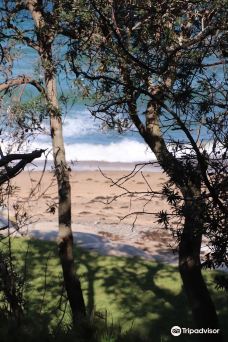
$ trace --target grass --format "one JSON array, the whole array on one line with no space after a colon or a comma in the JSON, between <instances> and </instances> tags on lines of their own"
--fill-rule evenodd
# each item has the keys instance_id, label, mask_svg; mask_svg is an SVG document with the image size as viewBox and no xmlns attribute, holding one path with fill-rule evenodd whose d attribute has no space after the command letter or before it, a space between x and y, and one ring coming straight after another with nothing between
<instances>
[{"instance_id":1,"label":"grass","mask_svg":"<svg viewBox=\"0 0 228 342\"><path fill-rule=\"evenodd\" d=\"M97 311L108 317L109 325L115 324L124 330L142 337L141 341L172 341L170 330L172 326L177 325L184 327L193 327L191 316L182 287L179 274L176 267L137 258L131 258L108 256L103 256L77 248L75 252L75 260L78 267L77 272L80 277L87 306L89 312ZM14 238L12 246L14 259L18 269L24 269L24 262L26 258L26 267L27 279L24 292L27 305L26 311L31 319L38 324L40 317L50 329L56 329L56 324L63 317L63 323L70 323L70 310L67 306L65 317L63 313L66 301L63 297L60 303L63 285L56 244L52 242ZM214 288L212 272L204 272L205 278L210 288L219 316L222 329L228 335L226 323L228 316L227 300L223 291L219 291ZM195 341L195 336L192 340L189 336L182 336L181 341ZM110 338L104 341L117 341ZM139 337L135 340L139 341Z\"/></svg>"}]
</instances>

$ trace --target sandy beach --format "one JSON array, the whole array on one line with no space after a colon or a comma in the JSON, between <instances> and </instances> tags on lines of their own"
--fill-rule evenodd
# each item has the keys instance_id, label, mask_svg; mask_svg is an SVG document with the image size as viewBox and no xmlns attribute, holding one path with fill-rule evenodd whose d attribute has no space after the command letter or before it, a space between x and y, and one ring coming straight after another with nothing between
<instances>
[{"instance_id":1,"label":"sandy beach","mask_svg":"<svg viewBox=\"0 0 228 342\"><path fill-rule=\"evenodd\" d=\"M119 182L120 187L114 184L119 179L129 174L129 171L115 171L105 170L103 175L100 171L73 171L70 176L72 197L72 226L76 243L88 249L93 249L103 254L114 255L136 256L170 262L175 262L177 257L173 253L171 246L174 247L169 234L156 223L155 213L168 208L166 201L158 196L151 197L147 195L147 190L159 191L166 179L165 175L160 172L150 172L138 173L127 182ZM58 199L56 182L52 172L48 171L44 172L24 172L17 176L11 183L16 187L16 192L10 199L10 219L14 220L13 214L15 205L22 215L25 210L27 223L21 231L37 238L46 239L56 239L58 231L57 203ZM135 190L138 194L134 195Z\"/></svg>"}]
</instances>

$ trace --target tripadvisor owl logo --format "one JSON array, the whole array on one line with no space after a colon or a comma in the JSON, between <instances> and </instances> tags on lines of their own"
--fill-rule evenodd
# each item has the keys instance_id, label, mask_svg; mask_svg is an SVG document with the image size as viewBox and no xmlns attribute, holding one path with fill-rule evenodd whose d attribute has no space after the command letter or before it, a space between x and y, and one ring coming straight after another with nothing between
<instances>
[{"instance_id":1,"label":"tripadvisor owl logo","mask_svg":"<svg viewBox=\"0 0 228 342\"><path fill-rule=\"evenodd\" d=\"M188 335L197 334L219 334L220 330L221 329L204 328L197 329L187 328L182 327L182 328L178 326L173 326L171 329L171 334L174 336L180 336L182 334L190 334Z\"/></svg>"},{"instance_id":2,"label":"tripadvisor owl logo","mask_svg":"<svg viewBox=\"0 0 228 342\"><path fill-rule=\"evenodd\" d=\"M174 336L180 336L181 334L181 328L178 326L173 326L171 329L171 334Z\"/></svg>"}]
</instances>

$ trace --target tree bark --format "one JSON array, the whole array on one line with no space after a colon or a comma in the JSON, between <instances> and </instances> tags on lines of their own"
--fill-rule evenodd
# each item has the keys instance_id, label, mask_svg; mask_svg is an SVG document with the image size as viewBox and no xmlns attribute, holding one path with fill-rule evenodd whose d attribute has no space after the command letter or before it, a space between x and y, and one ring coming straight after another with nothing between
<instances>
[{"instance_id":1,"label":"tree bark","mask_svg":"<svg viewBox=\"0 0 228 342\"><path fill-rule=\"evenodd\" d=\"M59 207L58 205L59 228L58 242L59 250L59 255L62 267L65 287L72 312L73 323L75 323L86 316L86 310L80 282L79 278L75 276L73 249L73 236L71 226L71 190L69 178L69 171L65 156L65 151L62 127L62 120L59 108L56 83L56 72L52 56L52 45L55 34L45 20L42 14L42 1L32 0L27 0L27 6L30 11L36 26L37 32L37 50L40 56L44 72L45 86L45 94L48 102L52 142L55 171L58 187Z\"/></svg>"},{"instance_id":2,"label":"tree bark","mask_svg":"<svg viewBox=\"0 0 228 342\"><path fill-rule=\"evenodd\" d=\"M66 162L64 144L62 130L62 121L61 116L58 112L58 104L55 78L49 78L49 72L45 71L45 78L48 98L51 105L50 114L50 122L52 141L54 161L56 178L57 178L59 201L58 211L59 223L59 234L58 238L59 254L62 267L65 286L68 298L71 307L74 323L84 316L85 316L86 312L80 281L75 275L73 251L73 236L71 226L71 190L69 178L69 170Z\"/></svg>"},{"instance_id":3,"label":"tree bark","mask_svg":"<svg viewBox=\"0 0 228 342\"><path fill-rule=\"evenodd\" d=\"M129 112L132 120L143 138L155 155L160 165L170 178L180 190L185 200L185 208L184 217L185 221L179 245L179 270L183 283L185 292L189 302L190 307L192 311L194 321L197 328L206 328L219 329L219 326L217 314L201 272L200 253L203 229L202 214L203 203L200 202L201 188L201 177L196 166L195 172L189 172L183 164L174 156L169 152L166 145L161 132L159 122L159 105L152 101L148 103L146 115L146 125L143 124L137 114L133 96L129 96L131 100L128 104ZM222 341L222 335L199 335L202 341ZM128 88L131 89L131 83Z\"/></svg>"},{"instance_id":4,"label":"tree bark","mask_svg":"<svg viewBox=\"0 0 228 342\"><path fill-rule=\"evenodd\" d=\"M179 269L183 284L192 312L196 328L204 328L219 329L218 317L208 289L202 275L200 257L200 252L202 237L202 223L200 219L201 215L200 211L201 205L197 198L199 193L193 198L189 198L185 200L185 222L179 245ZM200 341L222 341L222 336L215 334L199 334Z\"/></svg>"}]
</instances>

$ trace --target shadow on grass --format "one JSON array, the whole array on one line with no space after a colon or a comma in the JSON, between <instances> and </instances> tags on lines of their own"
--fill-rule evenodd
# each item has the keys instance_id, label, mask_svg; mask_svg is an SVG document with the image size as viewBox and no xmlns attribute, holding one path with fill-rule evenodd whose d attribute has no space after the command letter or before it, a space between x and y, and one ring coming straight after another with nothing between
<instances>
[{"instance_id":1,"label":"shadow on grass","mask_svg":"<svg viewBox=\"0 0 228 342\"><path fill-rule=\"evenodd\" d=\"M131 258L107 256L103 256L77 248L75 252L75 261L82 284L84 294L87 301L88 312L95 310L103 313L107 310L110 322L113 320L125 330L130 330L140 336L142 341L171 341L176 338L171 336L170 330L173 325L189 328L193 326L186 298L183 292L178 271L176 267L142 259L137 257ZM54 324L61 318L62 312L59 308L62 286L61 270L59 263L56 244L53 242L30 239L27 256L27 284L25 292L29 303L28 311L31 317L36 317L37 313L41 312L48 322ZM221 324L225 329L228 316L227 301L223 292L215 290L211 274L205 271L205 276L210 287L212 295L219 313ZM15 257L22 261L25 256L26 250L26 241L21 239L15 239ZM196 336L192 337L183 334L180 341L197 341ZM69 320L69 315L65 316L65 321ZM52 322L54 316L56 321Z\"/></svg>"},{"instance_id":2,"label":"shadow on grass","mask_svg":"<svg viewBox=\"0 0 228 342\"><path fill-rule=\"evenodd\" d=\"M174 267L160 264L154 262L142 260L138 258L123 258L105 257L106 261L101 259L95 255L83 253L80 258L80 264L86 269L84 275L87 286L88 308L92 308L95 305L100 310L107 308L111 315L111 319L118 322L123 328L138 332L145 341L168 341L172 339L170 332L171 326L178 325L185 327L192 327L191 317L188 312L186 300L180 285L178 273ZM181 341L191 341L186 338ZM98 263L97 257L100 259Z\"/></svg>"}]
</instances>

